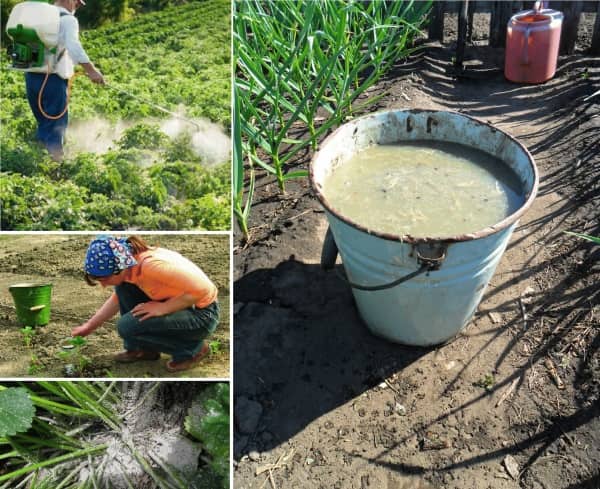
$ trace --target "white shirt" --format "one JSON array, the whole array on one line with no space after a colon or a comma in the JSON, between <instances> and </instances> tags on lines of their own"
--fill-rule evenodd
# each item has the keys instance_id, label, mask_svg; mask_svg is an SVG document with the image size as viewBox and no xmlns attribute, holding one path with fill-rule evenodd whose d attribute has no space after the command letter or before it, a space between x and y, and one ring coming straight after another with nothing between
<instances>
[{"instance_id":1,"label":"white shirt","mask_svg":"<svg viewBox=\"0 0 600 489\"><path fill-rule=\"evenodd\" d=\"M68 13L60 17L60 23L57 52L60 53L64 48L66 51L56 65L54 72L66 80L74 74L74 64L89 63L90 61L79 40L79 26L78 21L74 15L64 7L57 7L61 13Z\"/></svg>"}]
</instances>

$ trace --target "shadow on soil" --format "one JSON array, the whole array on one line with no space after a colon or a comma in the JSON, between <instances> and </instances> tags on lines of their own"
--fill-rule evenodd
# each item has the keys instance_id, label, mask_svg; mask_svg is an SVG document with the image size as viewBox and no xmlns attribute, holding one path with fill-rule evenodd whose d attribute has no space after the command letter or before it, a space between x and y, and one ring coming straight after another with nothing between
<instances>
[{"instance_id":1,"label":"shadow on soil","mask_svg":"<svg viewBox=\"0 0 600 489\"><path fill-rule=\"evenodd\" d=\"M295 435L314 420L359 396L428 353L430 349L400 346L378 339L369 333L357 313L350 291L333 273L322 271L318 265L305 265L292 260L280 264L273 270L262 269L244 276L235 283L236 300L246 304L236 317L235 368L238 403L240 395L259 403L265 408L256 431L260 439L244 433L237 433L236 459L248 452L247 447L269 450ZM522 474L539 459L553 443L590 422L597 422L600 415L600 387L594 361L600 349L600 332L581 317L590 312L589 305L597 302L599 287L592 279L600 253L598 249L553 288L528 303L528 327L523 329L521 316L509 322L478 350L449 383L446 390L450 391L461 375L478 356L485 355L489 345L508 329L516 332L496 362L498 369L510 352L525 340L535 348L518 369L491 389L434 419L422 428L427 429L489 396L499 395L512 384L515 392L519 390L532 366L552 357L557 366L561 354L583 341L589 345L572 380L558 367L561 376L577 389L577 409L572 415L553 415L546 406L537 405L545 428L508 446L437 468L441 472L479 464L508 454L529 453L527 461L522 467ZM370 462L407 475L431 472L430 468L416 465L394 464L384 461L395 448L408 440L411 434ZM592 487L584 482L572 488ZM312 284L310 289L300 288L305 283ZM258 362L254 348L260 351ZM575 251L586 243L571 249ZM319 313L314 314L316 303Z\"/></svg>"},{"instance_id":2,"label":"shadow on soil","mask_svg":"<svg viewBox=\"0 0 600 489\"><path fill-rule=\"evenodd\" d=\"M322 415L359 396L364 392L384 382L390 375L401 370L427 353L429 349L396 345L371 335L358 315L350 290L331 272L325 272L317 265L307 265L291 260L279 264L274 270L262 269L250 273L235 282L236 301L246 304L235 318L235 364L237 397L242 396L266 407L256 433L262 433L261 440L254 440L249 434L239 433L236 456L242 456L245 448L260 444L263 450L270 449L293 436ZM246 413L238 413L238 418L243 418ZM312 284L308 289L303 284Z\"/></svg>"}]
</instances>

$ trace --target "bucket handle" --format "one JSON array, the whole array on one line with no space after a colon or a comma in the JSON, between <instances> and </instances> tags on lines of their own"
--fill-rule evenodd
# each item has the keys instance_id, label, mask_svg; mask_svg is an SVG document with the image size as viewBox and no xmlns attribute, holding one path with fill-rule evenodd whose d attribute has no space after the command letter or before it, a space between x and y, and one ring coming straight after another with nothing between
<instances>
[{"instance_id":1,"label":"bucket handle","mask_svg":"<svg viewBox=\"0 0 600 489\"><path fill-rule=\"evenodd\" d=\"M47 306L45 305L36 305L38 306L33 306L29 308L29 311L32 312L38 312L42 310Z\"/></svg>"},{"instance_id":2,"label":"bucket handle","mask_svg":"<svg viewBox=\"0 0 600 489\"><path fill-rule=\"evenodd\" d=\"M351 281L338 268L336 271L337 275L354 289L366 291L378 291L388 289L407 281L421 274L439 269L446 256L447 245L442 244L434 251L438 254L431 256L424 256L418 245L414 245L414 248L420 268L389 283L375 286L368 286L355 283ZM330 228L328 227L323 244L321 256L321 266L325 271L334 268L338 253L338 248Z\"/></svg>"}]
</instances>

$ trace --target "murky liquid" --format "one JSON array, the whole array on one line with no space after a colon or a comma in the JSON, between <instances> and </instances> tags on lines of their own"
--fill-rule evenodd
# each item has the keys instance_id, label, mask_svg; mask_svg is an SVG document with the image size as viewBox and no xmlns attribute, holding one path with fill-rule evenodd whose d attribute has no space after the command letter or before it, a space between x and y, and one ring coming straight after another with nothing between
<instances>
[{"instance_id":1,"label":"murky liquid","mask_svg":"<svg viewBox=\"0 0 600 489\"><path fill-rule=\"evenodd\" d=\"M334 209L344 216L374 231L418 237L442 237L474 232L497 223L518 209L524 203L524 197L518 177L502 161L479 150L455 143L422 141L391 145L376 145L361 151L335 169L326 178L323 184L323 194Z\"/></svg>"}]
</instances>

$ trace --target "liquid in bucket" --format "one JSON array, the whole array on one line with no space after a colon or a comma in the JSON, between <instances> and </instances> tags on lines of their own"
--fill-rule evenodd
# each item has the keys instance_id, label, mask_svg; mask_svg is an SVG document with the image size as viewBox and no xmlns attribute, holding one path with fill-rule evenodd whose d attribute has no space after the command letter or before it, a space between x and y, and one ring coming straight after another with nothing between
<instances>
[{"instance_id":1,"label":"liquid in bucket","mask_svg":"<svg viewBox=\"0 0 600 489\"><path fill-rule=\"evenodd\" d=\"M20 324L24 326L42 326L48 324L50 320L50 309L52 286L51 284L20 283L10 286L9 290L13 298L15 304L17 317Z\"/></svg>"},{"instance_id":2,"label":"liquid in bucket","mask_svg":"<svg viewBox=\"0 0 600 489\"><path fill-rule=\"evenodd\" d=\"M346 217L370 229L385 233L426 237L451 236L475 232L499 222L519 208L524 201L520 183L516 175L499 159L480 150L459 144L440 141L415 141L398 144L375 145L358 152L351 158L333 170L324 183L323 192L333 207Z\"/></svg>"}]
</instances>

